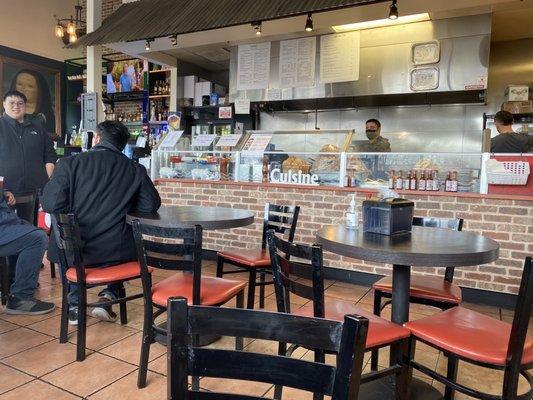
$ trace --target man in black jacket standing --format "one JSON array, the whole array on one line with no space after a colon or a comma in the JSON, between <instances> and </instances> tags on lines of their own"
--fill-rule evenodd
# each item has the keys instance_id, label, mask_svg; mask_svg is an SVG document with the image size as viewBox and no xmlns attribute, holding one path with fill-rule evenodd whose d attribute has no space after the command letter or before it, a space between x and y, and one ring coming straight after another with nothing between
<instances>
[{"instance_id":1,"label":"man in black jacket standing","mask_svg":"<svg viewBox=\"0 0 533 400\"><path fill-rule=\"evenodd\" d=\"M136 251L131 228L126 222L127 212L156 212L162 203L157 191L143 166L127 158L122 152L129 137L128 129L121 123L113 121L105 121L98 125L93 141L95 146L87 152L74 156L61 159L49 183L45 186L41 200L44 211L51 213L74 213L77 217L84 246L82 253L84 264L88 266L109 266L137 259ZM75 302L77 295L77 285L71 285L69 297L69 323L77 324L77 308ZM113 322L117 316L109 307L93 309L92 315ZM118 287L113 284L100 293L101 300L116 298Z\"/></svg>"},{"instance_id":2,"label":"man in black jacket standing","mask_svg":"<svg viewBox=\"0 0 533 400\"><path fill-rule=\"evenodd\" d=\"M25 118L27 98L23 93L16 91L8 91L3 98L4 113L0 118L0 176L4 177L4 188L13 193L16 199L34 196L38 190L43 188L52 174L57 158L52 141L46 132L39 126ZM34 201L23 202L18 200L16 207L17 215L32 224L35 205Z\"/></svg>"}]
</instances>

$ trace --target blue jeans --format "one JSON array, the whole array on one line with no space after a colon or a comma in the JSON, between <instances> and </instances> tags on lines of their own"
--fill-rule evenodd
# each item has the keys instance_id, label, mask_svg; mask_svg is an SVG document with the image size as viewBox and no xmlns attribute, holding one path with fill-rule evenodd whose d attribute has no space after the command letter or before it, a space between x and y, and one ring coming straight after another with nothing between
<instances>
[{"instance_id":1,"label":"blue jeans","mask_svg":"<svg viewBox=\"0 0 533 400\"><path fill-rule=\"evenodd\" d=\"M40 229L31 232L0 247L0 257L13 256L18 256L15 265L15 274L14 281L10 289L12 295L19 299L29 299L33 298L37 286L41 264L43 259L44 253L48 243L48 236Z\"/></svg>"}]
</instances>

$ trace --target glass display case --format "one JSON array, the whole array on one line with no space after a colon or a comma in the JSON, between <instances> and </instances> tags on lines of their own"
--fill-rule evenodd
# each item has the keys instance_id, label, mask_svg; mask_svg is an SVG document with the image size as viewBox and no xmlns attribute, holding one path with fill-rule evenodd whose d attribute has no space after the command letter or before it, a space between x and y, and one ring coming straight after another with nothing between
<instances>
[{"instance_id":1,"label":"glass display case","mask_svg":"<svg viewBox=\"0 0 533 400\"><path fill-rule=\"evenodd\" d=\"M346 172L344 178L345 186L351 186L365 188L387 188L391 186L395 189L423 191L443 191L474 192L479 193L483 182L482 166L483 153L428 153L424 154L416 153L346 153ZM451 190L445 186L447 181L454 182Z\"/></svg>"}]
</instances>

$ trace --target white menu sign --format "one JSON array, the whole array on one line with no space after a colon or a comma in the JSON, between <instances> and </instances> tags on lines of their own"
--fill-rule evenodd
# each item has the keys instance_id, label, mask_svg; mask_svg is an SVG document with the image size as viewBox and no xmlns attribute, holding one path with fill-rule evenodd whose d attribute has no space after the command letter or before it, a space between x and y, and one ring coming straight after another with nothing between
<instances>
[{"instance_id":1,"label":"white menu sign","mask_svg":"<svg viewBox=\"0 0 533 400\"><path fill-rule=\"evenodd\" d=\"M260 153L264 151L266 147L269 143L272 137L272 134L256 134L251 135L245 144L242 150L250 152L258 152Z\"/></svg>"},{"instance_id":2,"label":"white menu sign","mask_svg":"<svg viewBox=\"0 0 533 400\"><path fill-rule=\"evenodd\" d=\"M359 77L360 47L360 31L320 36L320 83L329 83L353 81L357 81Z\"/></svg>"},{"instance_id":3,"label":"white menu sign","mask_svg":"<svg viewBox=\"0 0 533 400\"><path fill-rule=\"evenodd\" d=\"M265 42L263 43L240 45L238 49L237 88L237 90L261 89L265 89L268 87L270 72L270 56L271 42Z\"/></svg>"},{"instance_id":4,"label":"white menu sign","mask_svg":"<svg viewBox=\"0 0 533 400\"><path fill-rule=\"evenodd\" d=\"M280 41L280 48L279 75L279 86L283 88L292 87L307 87L315 85L315 69L316 47L316 37L309 37L299 39Z\"/></svg>"},{"instance_id":5,"label":"white menu sign","mask_svg":"<svg viewBox=\"0 0 533 400\"><path fill-rule=\"evenodd\" d=\"M235 147L238 143L242 136L242 134L230 134L232 135L221 136L217 142L215 146L216 147Z\"/></svg>"},{"instance_id":6,"label":"white menu sign","mask_svg":"<svg viewBox=\"0 0 533 400\"><path fill-rule=\"evenodd\" d=\"M205 134L203 135L199 135L194 138L192 142L191 146L198 147L205 147L210 146L216 137L216 135L212 134Z\"/></svg>"},{"instance_id":7,"label":"white menu sign","mask_svg":"<svg viewBox=\"0 0 533 400\"><path fill-rule=\"evenodd\" d=\"M159 146L161 148L174 148L183 134L183 133L182 129L181 131L170 131L164 138Z\"/></svg>"}]
</instances>

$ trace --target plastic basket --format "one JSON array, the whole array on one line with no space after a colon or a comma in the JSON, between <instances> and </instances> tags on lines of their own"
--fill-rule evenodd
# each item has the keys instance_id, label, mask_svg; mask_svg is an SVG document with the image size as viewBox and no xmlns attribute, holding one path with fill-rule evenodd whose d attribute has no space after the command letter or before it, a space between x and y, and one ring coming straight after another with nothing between
<instances>
[{"instance_id":1,"label":"plastic basket","mask_svg":"<svg viewBox=\"0 0 533 400\"><path fill-rule=\"evenodd\" d=\"M487 172L488 184L505 185L526 185L530 171L530 166L528 162L521 161L515 162L507 161L502 163L507 172Z\"/></svg>"}]
</instances>

